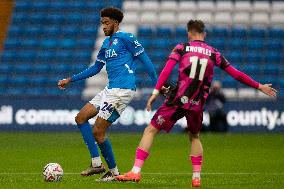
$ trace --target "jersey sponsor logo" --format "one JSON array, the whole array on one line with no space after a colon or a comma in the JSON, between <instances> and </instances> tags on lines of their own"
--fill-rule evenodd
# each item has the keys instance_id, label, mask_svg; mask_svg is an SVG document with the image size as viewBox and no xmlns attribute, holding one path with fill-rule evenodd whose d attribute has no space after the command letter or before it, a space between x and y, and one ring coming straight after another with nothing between
<instances>
[{"instance_id":1,"label":"jersey sponsor logo","mask_svg":"<svg viewBox=\"0 0 284 189\"><path fill-rule=\"evenodd\" d=\"M209 56L211 56L211 50L206 48L195 46L186 46L186 52L192 52L199 53Z\"/></svg>"},{"instance_id":2,"label":"jersey sponsor logo","mask_svg":"<svg viewBox=\"0 0 284 189\"><path fill-rule=\"evenodd\" d=\"M105 53L105 58L110 58L118 56L117 55L117 54L114 49L108 49L110 50L106 50Z\"/></svg>"},{"instance_id":3,"label":"jersey sponsor logo","mask_svg":"<svg viewBox=\"0 0 284 189\"><path fill-rule=\"evenodd\" d=\"M157 124L159 125L163 125L165 121L165 120L160 114L156 120Z\"/></svg>"}]
</instances>

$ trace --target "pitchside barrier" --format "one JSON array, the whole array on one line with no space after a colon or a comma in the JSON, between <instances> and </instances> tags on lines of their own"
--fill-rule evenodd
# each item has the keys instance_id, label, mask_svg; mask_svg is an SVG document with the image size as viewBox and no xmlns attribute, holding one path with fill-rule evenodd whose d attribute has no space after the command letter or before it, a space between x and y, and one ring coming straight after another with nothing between
<instances>
[{"instance_id":1,"label":"pitchside barrier","mask_svg":"<svg viewBox=\"0 0 284 189\"><path fill-rule=\"evenodd\" d=\"M78 131L74 119L79 110L85 103L85 101L75 98L36 98L30 98L24 97L20 98L6 97L0 97L0 130L3 131ZM225 110L227 114L227 120L230 132L256 132L279 132L284 131L284 99L277 99L279 100L259 101L230 101L225 104ZM145 100L134 100L127 108L119 119L114 124L111 128L112 131L126 131L141 132L149 122L154 112L154 111L150 113L145 110ZM185 119L180 119L174 127L174 131L183 131L186 126L186 122ZM208 127L210 122L208 113L205 110L203 122L204 127ZM158 100L153 109L155 110L162 102ZM90 122L94 122L94 118Z\"/></svg>"}]
</instances>

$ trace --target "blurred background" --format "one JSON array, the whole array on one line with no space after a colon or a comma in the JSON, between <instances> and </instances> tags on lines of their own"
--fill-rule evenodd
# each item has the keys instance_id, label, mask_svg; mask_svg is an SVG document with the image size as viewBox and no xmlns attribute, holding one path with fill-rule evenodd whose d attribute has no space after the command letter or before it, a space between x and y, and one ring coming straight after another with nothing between
<instances>
[{"instance_id":1,"label":"blurred background","mask_svg":"<svg viewBox=\"0 0 284 189\"><path fill-rule=\"evenodd\" d=\"M151 0L114 0L110 1L94 0L1 0L0 7L0 131L76 131L74 117L82 106L107 85L107 74L104 69L97 75L84 81L73 83L66 90L62 91L57 88L57 81L86 69L93 61L105 37L100 26L100 10L107 6L114 6L120 8L124 11L125 16L121 26L122 30L133 33L143 45L159 73L163 67L168 55L177 43L186 42L187 38L186 24L189 19L202 19L207 25L207 43L215 47L236 67L261 83L272 83L279 93L277 100L271 99L250 88L236 81L221 70L216 67L214 79L219 83L219 91L220 95L212 94L213 101L207 105L204 115L204 131L241 132L273 132L284 131L284 42L284 1L234 1L217 1ZM134 100L111 129L115 131L142 131L153 114L145 111L146 101L152 91L151 82L142 63L137 62L137 94ZM180 120L175 127L175 131L183 131L186 126L185 120ZM171 82L175 83L177 76L177 71L171 77ZM213 121L219 127L210 126ZM156 103L156 109L163 99ZM217 118L212 120L216 114Z\"/></svg>"}]
</instances>

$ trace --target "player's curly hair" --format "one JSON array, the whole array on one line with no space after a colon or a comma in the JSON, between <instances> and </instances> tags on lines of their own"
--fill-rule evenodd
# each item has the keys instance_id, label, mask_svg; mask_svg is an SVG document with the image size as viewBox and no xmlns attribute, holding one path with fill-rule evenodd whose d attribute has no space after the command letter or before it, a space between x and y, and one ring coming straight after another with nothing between
<instances>
[{"instance_id":1,"label":"player's curly hair","mask_svg":"<svg viewBox=\"0 0 284 189\"><path fill-rule=\"evenodd\" d=\"M192 31L200 33L203 33L205 30L205 25L203 21L199 20L192 20L192 19L188 21L187 26L188 31Z\"/></svg>"},{"instance_id":2,"label":"player's curly hair","mask_svg":"<svg viewBox=\"0 0 284 189\"><path fill-rule=\"evenodd\" d=\"M112 19L116 20L120 23L122 21L124 16L122 11L120 9L113 7L109 7L102 9L100 12L101 17L108 17Z\"/></svg>"}]
</instances>

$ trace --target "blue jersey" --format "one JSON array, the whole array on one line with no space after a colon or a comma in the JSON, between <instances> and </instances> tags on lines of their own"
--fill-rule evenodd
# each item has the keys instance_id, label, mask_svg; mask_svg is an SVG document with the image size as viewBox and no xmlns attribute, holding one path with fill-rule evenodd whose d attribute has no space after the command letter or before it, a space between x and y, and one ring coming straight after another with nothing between
<instances>
[{"instance_id":1,"label":"blue jersey","mask_svg":"<svg viewBox=\"0 0 284 189\"><path fill-rule=\"evenodd\" d=\"M140 54L144 52L144 48L142 46L138 41L135 36L129 33L119 31L111 36L105 39L97 57L98 60L106 63L106 68L108 76L109 82L108 88L118 88L135 89L135 71L136 67L134 59Z\"/></svg>"},{"instance_id":2,"label":"blue jersey","mask_svg":"<svg viewBox=\"0 0 284 189\"><path fill-rule=\"evenodd\" d=\"M101 70L105 64L107 72L109 81L108 88L118 88L129 89L136 90L135 80L136 82L135 74L136 64L134 60L138 59L145 64L146 67L153 82L153 86L157 81L157 75L155 71L154 67L151 61L144 51L144 49L133 34L120 31L118 31L105 39L97 56L96 63L91 67L76 75L72 76L71 81L75 81L87 78L96 74Z\"/></svg>"}]
</instances>

